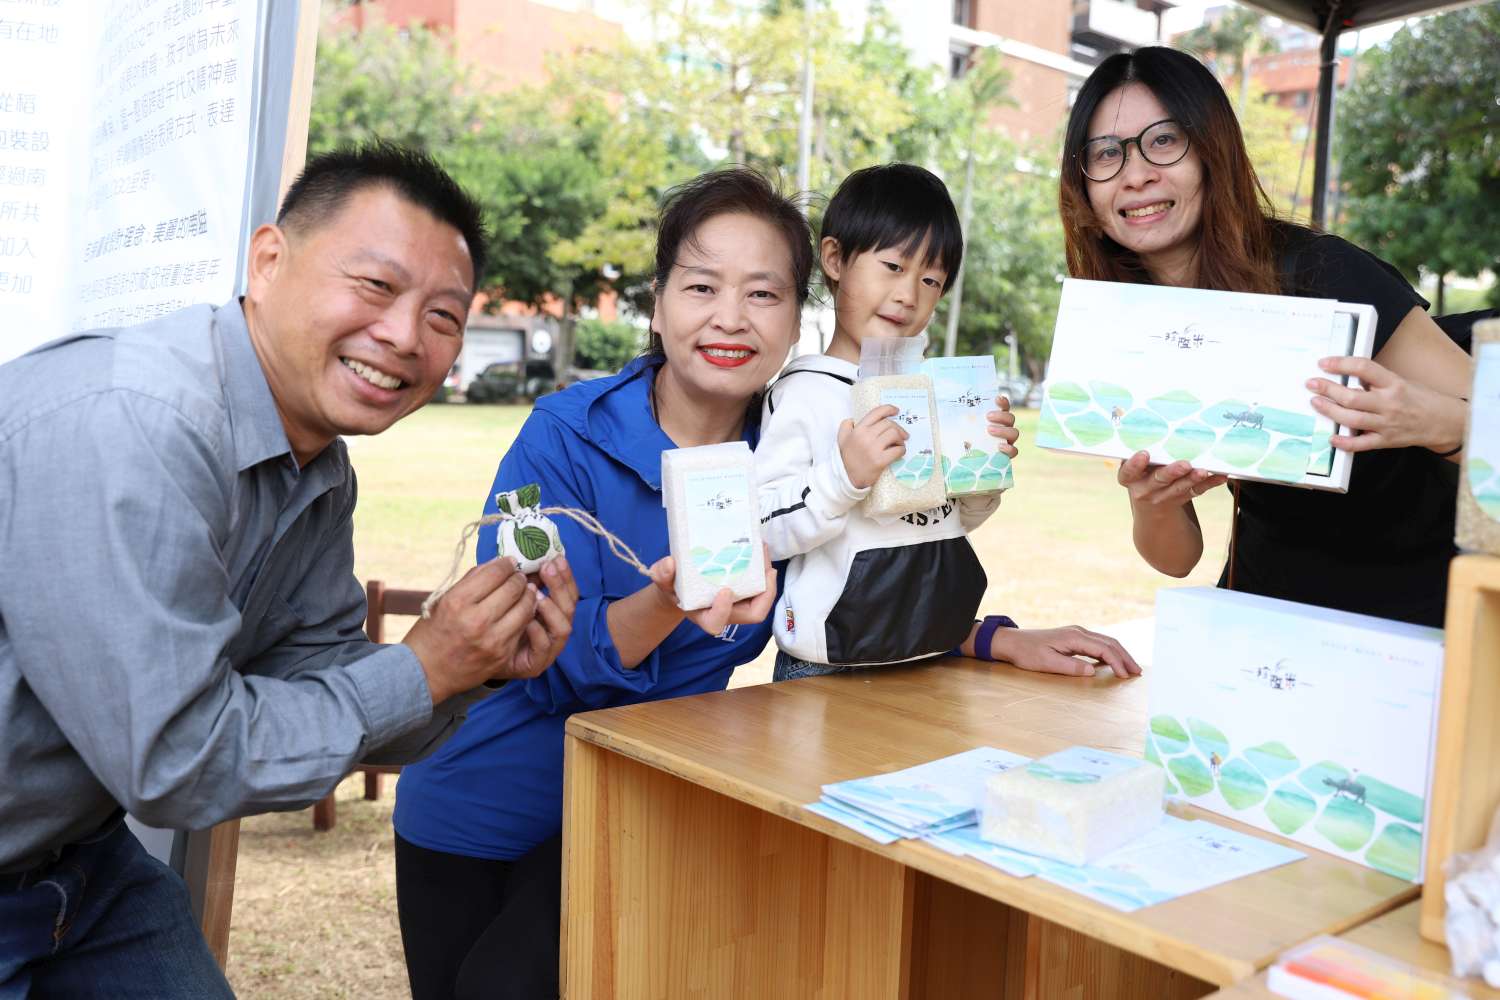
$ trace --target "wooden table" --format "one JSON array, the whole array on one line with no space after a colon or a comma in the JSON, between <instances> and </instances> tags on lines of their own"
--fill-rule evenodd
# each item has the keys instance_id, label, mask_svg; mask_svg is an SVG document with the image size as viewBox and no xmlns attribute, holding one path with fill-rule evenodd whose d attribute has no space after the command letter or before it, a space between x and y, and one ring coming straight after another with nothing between
<instances>
[{"instance_id":1,"label":"wooden table","mask_svg":"<svg viewBox=\"0 0 1500 1000\"><path fill-rule=\"evenodd\" d=\"M1448 975L1451 971L1447 949L1419 937L1420 903L1411 903L1341 935L1344 939L1410 964L1418 969ZM1263 972L1252 980L1225 989L1213 995L1216 1000L1274 1000L1279 996L1267 989ZM1463 990L1474 1000L1500 1000L1500 991L1486 987L1481 979L1464 980Z\"/></svg>"},{"instance_id":2,"label":"wooden table","mask_svg":"<svg viewBox=\"0 0 1500 1000\"><path fill-rule=\"evenodd\" d=\"M1414 886L1317 851L1299 862L1126 915L1036 878L1019 879L913 840L882 846L806 810L824 783L895 770L986 744L1036 757L1076 743L1140 754L1146 722L1146 681L1051 677L966 659L923 668L889 668L730 691L577 715L568 724L564 833L563 995L572 998L944 998L1167 1000L1196 997L1254 975L1288 947L1321 933L1339 933L1416 898Z\"/></svg>"}]
</instances>

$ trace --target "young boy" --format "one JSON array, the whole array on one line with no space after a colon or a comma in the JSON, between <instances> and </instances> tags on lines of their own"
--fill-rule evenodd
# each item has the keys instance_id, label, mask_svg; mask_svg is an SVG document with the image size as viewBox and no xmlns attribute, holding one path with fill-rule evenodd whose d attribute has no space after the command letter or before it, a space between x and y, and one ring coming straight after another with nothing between
<instances>
[{"instance_id":1,"label":"young boy","mask_svg":"<svg viewBox=\"0 0 1500 1000\"><path fill-rule=\"evenodd\" d=\"M762 490L763 535L773 560L790 560L773 622L779 651L773 678L779 680L923 658L961 647L971 656L981 627L973 618L986 587L986 576L966 536L999 507L999 494L947 501L939 507L880 524L858 508L882 470L904 454L906 434L892 419L895 407L877 407L856 424L850 420L850 388L857 376L861 345L866 337L911 337L922 333L959 269L963 251L961 226L946 188L937 177L916 165L890 164L857 171L844 181L829 204L822 226L819 258L835 305L835 332L826 354L797 357L766 393L756 462ZM1008 413L991 412L991 433L1006 440L1001 448L1014 457ZM1011 621L987 618L979 655L988 658L994 629Z\"/></svg>"}]
</instances>

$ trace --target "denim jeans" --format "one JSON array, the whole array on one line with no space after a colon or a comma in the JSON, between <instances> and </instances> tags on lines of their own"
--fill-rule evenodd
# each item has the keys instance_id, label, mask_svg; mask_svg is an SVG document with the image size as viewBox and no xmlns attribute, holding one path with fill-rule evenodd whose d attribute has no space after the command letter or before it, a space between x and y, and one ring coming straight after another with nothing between
<instances>
[{"instance_id":1,"label":"denim jeans","mask_svg":"<svg viewBox=\"0 0 1500 1000\"><path fill-rule=\"evenodd\" d=\"M778 649L773 670L773 683L782 681L847 672L862 668L853 666L813 663L795 658Z\"/></svg>"},{"instance_id":2,"label":"denim jeans","mask_svg":"<svg viewBox=\"0 0 1500 1000\"><path fill-rule=\"evenodd\" d=\"M23 875L0 875L0 1000L56 998L233 998L233 993L214 960L193 917L186 885L170 868L150 856L123 822L123 815L95 835L64 849L56 860Z\"/></svg>"},{"instance_id":3,"label":"denim jeans","mask_svg":"<svg viewBox=\"0 0 1500 1000\"><path fill-rule=\"evenodd\" d=\"M772 681L776 682L862 670L881 665L844 665L815 663L794 658L783 651L778 650L774 664ZM909 666L921 665L946 654L936 655L892 665Z\"/></svg>"}]
</instances>

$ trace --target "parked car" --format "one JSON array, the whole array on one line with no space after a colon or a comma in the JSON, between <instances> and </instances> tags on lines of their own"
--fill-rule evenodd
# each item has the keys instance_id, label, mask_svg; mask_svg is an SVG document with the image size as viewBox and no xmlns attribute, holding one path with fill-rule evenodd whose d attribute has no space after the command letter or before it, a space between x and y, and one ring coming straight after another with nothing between
<instances>
[{"instance_id":1,"label":"parked car","mask_svg":"<svg viewBox=\"0 0 1500 1000\"><path fill-rule=\"evenodd\" d=\"M473 403L512 403L524 398L535 399L561 387L551 362L539 359L526 362L524 380L513 363L499 362L487 366L473 379L465 393L466 400Z\"/></svg>"},{"instance_id":2,"label":"parked car","mask_svg":"<svg viewBox=\"0 0 1500 1000\"><path fill-rule=\"evenodd\" d=\"M1032 400L1033 393L1037 391L1030 379L1024 376L1018 376L1013 379L1002 377L1000 381L1001 392L1008 397L1013 407L1018 408L1037 405Z\"/></svg>"}]
</instances>

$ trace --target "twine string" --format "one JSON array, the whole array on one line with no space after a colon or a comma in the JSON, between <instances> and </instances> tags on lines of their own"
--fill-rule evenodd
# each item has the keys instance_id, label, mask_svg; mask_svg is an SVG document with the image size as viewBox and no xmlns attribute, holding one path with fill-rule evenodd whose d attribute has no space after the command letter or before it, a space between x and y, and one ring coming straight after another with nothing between
<instances>
[{"instance_id":1,"label":"twine string","mask_svg":"<svg viewBox=\"0 0 1500 1000\"><path fill-rule=\"evenodd\" d=\"M451 567L441 584L422 602L421 614L424 619L431 617L431 612L438 602L456 583L462 571L470 540L482 526L520 520L525 516L538 515L560 515L570 518L586 530L602 538L613 555L625 562L647 579L651 579L649 569L625 542L608 529L595 517L587 511L562 507L524 508L520 513L497 512L465 525L457 545Z\"/></svg>"}]
</instances>

